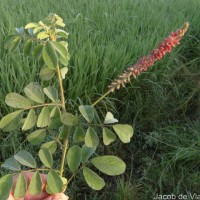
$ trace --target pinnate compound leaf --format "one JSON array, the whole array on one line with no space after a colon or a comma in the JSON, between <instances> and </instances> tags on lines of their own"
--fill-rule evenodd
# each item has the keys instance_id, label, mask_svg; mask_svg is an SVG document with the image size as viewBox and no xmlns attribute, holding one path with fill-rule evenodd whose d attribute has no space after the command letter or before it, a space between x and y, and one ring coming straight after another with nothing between
<instances>
[{"instance_id":1,"label":"pinnate compound leaf","mask_svg":"<svg viewBox=\"0 0 200 200\"><path fill-rule=\"evenodd\" d=\"M68 71L68 67L63 67L60 71L62 79L65 79L65 77Z\"/></svg>"},{"instance_id":2,"label":"pinnate compound leaf","mask_svg":"<svg viewBox=\"0 0 200 200\"><path fill-rule=\"evenodd\" d=\"M40 149L39 153L39 157L42 162L43 163L45 167L50 168L52 167L53 163L53 159L52 155L48 149L47 148L44 148Z\"/></svg>"},{"instance_id":3,"label":"pinnate compound leaf","mask_svg":"<svg viewBox=\"0 0 200 200\"><path fill-rule=\"evenodd\" d=\"M43 54L43 58L45 63L49 68L54 70L56 67L58 63L58 59L54 48L52 44L52 42L48 41L47 41L45 46L44 46L42 54Z\"/></svg>"},{"instance_id":4,"label":"pinnate compound leaf","mask_svg":"<svg viewBox=\"0 0 200 200\"><path fill-rule=\"evenodd\" d=\"M21 164L25 166L27 166L31 168L36 168L37 166L36 167L36 162L32 155L28 152L24 150L19 151L16 155L15 153L14 158L16 160Z\"/></svg>"},{"instance_id":5,"label":"pinnate compound leaf","mask_svg":"<svg viewBox=\"0 0 200 200\"><path fill-rule=\"evenodd\" d=\"M78 124L78 118L70 113L66 112L62 112L61 115L61 122L66 125L69 126L74 126Z\"/></svg>"},{"instance_id":6,"label":"pinnate compound leaf","mask_svg":"<svg viewBox=\"0 0 200 200\"><path fill-rule=\"evenodd\" d=\"M7 200L9 196L10 191L13 185L13 176L9 174L7 175L6 175L0 178L0 199L3 200Z\"/></svg>"},{"instance_id":7,"label":"pinnate compound leaf","mask_svg":"<svg viewBox=\"0 0 200 200\"><path fill-rule=\"evenodd\" d=\"M85 138L85 132L83 128L79 126L77 127L76 128L73 135L73 141L76 142L83 142Z\"/></svg>"},{"instance_id":8,"label":"pinnate compound leaf","mask_svg":"<svg viewBox=\"0 0 200 200\"><path fill-rule=\"evenodd\" d=\"M105 186L105 182L104 181L100 176L90 169L86 167L83 168L83 173L85 180L90 187L95 190L100 190Z\"/></svg>"},{"instance_id":9,"label":"pinnate compound leaf","mask_svg":"<svg viewBox=\"0 0 200 200\"><path fill-rule=\"evenodd\" d=\"M33 82L31 83L24 88L24 91L27 97L34 101L38 103L44 103L44 94L40 85L36 82Z\"/></svg>"},{"instance_id":10,"label":"pinnate compound leaf","mask_svg":"<svg viewBox=\"0 0 200 200\"><path fill-rule=\"evenodd\" d=\"M134 131L132 126L124 124L115 124L117 125L113 125L113 128L118 136L119 136L120 140L124 143L129 143Z\"/></svg>"},{"instance_id":11,"label":"pinnate compound leaf","mask_svg":"<svg viewBox=\"0 0 200 200\"><path fill-rule=\"evenodd\" d=\"M56 88L52 86L50 86L45 88L44 87L43 91L49 98L50 100L51 98L52 102L56 102L56 101L58 98L58 92Z\"/></svg>"},{"instance_id":12,"label":"pinnate compound leaf","mask_svg":"<svg viewBox=\"0 0 200 200\"><path fill-rule=\"evenodd\" d=\"M46 106L44 107L43 107L38 117L37 123L37 127L44 128L42 127L47 127L50 123L51 121L49 108Z\"/></svg>"},{"instance_id":13,"label":"pinnate compound leaf","mask_svg":"<svg viewBox=\"0 0 200 200\"><path fill-rule=\"evenodd\" d=\"M92 121L94 117L94 108L92 106L86 105L81 105L80 107L79 105L79 110L83 116L88 122L92 122Z\"/></svg>"},{"instance_id":14,"label":"pinnate compound leaf","mask_svg":"<svg viewBox=\"0 0 200 200\"><path fill-rule=\"evenodd\" d=\"M50 122L49 128L55 129L59 129L63 124L61 121L60 117L61 115L60 108L56 106L52 109L52 110L50 114L51 120L51 124Z\"/></svg>"},{"instance_id":15,"label":"pinnate compound leaf","mask_svg":"<svg viewBox=\"0 0 200 200\"><path fill-rule=\"evenodd\" d=\"M36 122L36 115L34 109L31 109L28 114L26 119L25 120L24 124L23 125L22 130L25 131L31 129L33 126L34 128L34 126Z\"/></svg>"},{"instance_id":16,"label":"pinnate compound leaf","mask_svg":"<svg viewBox=\"0 0 200 200\"><path fill-rule=\"evenodd\" d=\"M57 148L57 144L56 141L52 141L45 143L40 147L42 148L46 148L51 152L49 153L54 154L55 153Z\"/></svg>"},{"instance_id":17,"label":"pinnate compound leaf","mask_svg":"<svg viewBox=\"0 0 200 200\"><path fill-rule=\"evenodd\" d=\"M30 182L29 187L28 189L30 194L33 195L38 195L42 193L42 181L40 175L38 171L36 171L33 175Z\"/></svg>"},{"instance_id":18,"label":"pinnate compound leaf","mask_svg":"<svg viewBox=\"0 0 200 200\"><path fill-rule=\"evenodd\" d=\"M68 134L66 130L66 125L62 125L61 127L60 125L59 136L58 134L58 139L61 140L65 139L67 134Z\"/></svg>"},{"instance_id":19,"label":"pinnate compound leaf","mask_svg":"<svg viewBox=\"0 0 200 200\"><path fill-rule=\"evenodd\" d=\"M113 114L111 112L107 112L104 122L106 124L110 124L118 122L118 120L114 118Z\"/></svg>"},{"instance_id":20,"label":"pinnate compound leaf","mask_svg":"<svg viewBox=\"0 0 200 200\"><path fill-rule=\"evenodd\" d=\"M5 162L0 166L10 170L15 171L20 171L21 169L21 168L18 163L14 158L8 158L10 159L6 159Z\"/></svg>"},{"instance_id":21,"label":"pinnate compound leaf","mask_svg":"<svg viewBox=\"0 0 200 200\"><path fill-rule=\"evenodd\" d=\"M42 68L39 75L41 80L45 80L45 81L49 80L54 77L55 73L55 70L53 70L47 67L43 68Z\"/></svg>"},{"instance_id":22,"label":"pinnate compound leaf","mask_svg":"<svg viewBox=\"0 0 200 200\"><path fill-rule=\"evenodd\" d=\"M96 147L90 147L92 148L85 146L87 145L83 145L82 150L82 157L81 155L82 160L81 161L83 164L87 162L88 160L96 150Z\"/></svg>"},{"instance_id":23,"label":"pinnate compound leaf","mask_svg":"<svg viewBox=\"0 0 200 200\"><path fill-rule=\"evenodd\" d=\"M91 161L96 168L102 172L108 175L112 176L119 175L125 172L126 166L124 162L119 158L115 156L111 156L109 155L107 156L100 156L92 159Z\"/></svg>"},{"instance_id":24,"label":"pinnate compound leaf","mask_svg":"<svg viewBox=\"0 0 200 200\"><path fill-rule=\"evenodd\" d=\"M53 194L62 192L63 186L63 182L61 178L56 171L52 170L50 171L49 172L47 177L47 181L46 192L49 194Z\"/></svg>"},{"instance_id":25,"label":"pinnate compound leaf","mask_svg":"<svg viewBox=\"0 0 200 200\"><path fill-rule=\"evenodd\" d=\"M4 131L8 132L13 130L17 128L20 123L21 119L22 119L23 111L24 110L20 110L16 111L7 115L1 119L0 124L0 129L2 129Z\"/></svg>"},{"instance_id":26,"label":"pinnate compound leaf","mask_svg":"<svg viewBox=\"0 0 200 200\"><path fill-rule=\"evenodd\" d=\"M46 136L46 130L44 129L39 129L41 130L37 130L33 132L29 135L28 134L27 140L34 145L37 145L44 141L44 140Z\"/></svg>"},{"instance_id":27,"label":"pinnate compound leaf","mask_svg":"<svg viewBox=\"0 0 200 200\"><path fill-rule=\"evenodd\" d=\"M5 102L8 106L15 108L29 108L31 105L29 101L24 97L20 95L17 93L10 93L6 95Z\"/></svg>"},{"instance_id":28,"label":"pinnate compound leaf","mask_svg":"<svg viewBox=\"0 0 200 200\"><path fill-rule=\"evenodd\" d=\"M14 197L17 198L23 198L25 195L27 190L27 186L26 179L22 173L20 173L17 180L14 192Z\"/></svg>"},{"instance_id":29,"label":"pinnate compound leaf","mask_svg":"<svg viewBox=\"0 0 200 200\"><path fill-rule=\"evenodd\" d=\"M105 145L109 145L111 143L116 140L116 136L112 131L107 128L103 128L103 142Z\"/></svg>"},{"instance_id":30,"label":"pinnate compound leaf","mask_svg":"<svg viewBox=\"0 0 200 200\"><path fill-rule=\"evenodd\" d=\"M75 172L78 168L80 164L81 160L81 148L79 146L75 145L73 146L68 150L67 157L67 163L69 167L69 169L73 172Z\"/></svg>"},{"instance_id":31,"label":"pinnate compound leaf","mask_svg":"<svg viewBox=\"0 0 200 200\"><path fill-rule=\"evenodd\" d=\"M89 127L87 130L85 137L85 142L86 146L91 147L97 146L99 142L99 139L97 134L93 128Z\"/></svg>"}]
</instances>

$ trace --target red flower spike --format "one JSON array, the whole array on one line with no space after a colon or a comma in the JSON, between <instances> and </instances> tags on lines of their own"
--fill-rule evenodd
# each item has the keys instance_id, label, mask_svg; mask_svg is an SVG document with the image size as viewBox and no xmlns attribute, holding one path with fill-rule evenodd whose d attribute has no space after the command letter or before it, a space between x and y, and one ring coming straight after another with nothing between
<instances>
[{"instance_id":1,"label":"red flower spike","mask_svg":"<svg viewBox=\"0 0 200 200\"><path fill-rule=\"evenodd\" d=\"M158 60L162 59L162 58L167 52L171 52L173 48L174 47L179 44L181 44L179 42L182 38L187 30L189 26L189 24L190 23L186 22L181 29L176 30L176 31L171 33L168 37L164 39L158 47L150 52L148 55L141 58L140 58L134 66L130 66L127 70L120 75L119 74L118 78L111 82L111 83L108 87L111 92L114 92L116 88L117 89L119 90L121 85L124 87L125 87L125 83L130 82L130 77L132 76L136 79L140 74L142 71L146 71L151 66Z\"/></svg>"}]
</instances>

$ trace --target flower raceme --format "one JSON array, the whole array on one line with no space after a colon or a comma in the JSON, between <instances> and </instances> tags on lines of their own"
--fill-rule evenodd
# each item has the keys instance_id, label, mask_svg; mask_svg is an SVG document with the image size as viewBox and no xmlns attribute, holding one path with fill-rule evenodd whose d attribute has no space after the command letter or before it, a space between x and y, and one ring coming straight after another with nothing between
<instances>
[{"instance_id":1,"label":"flower raceme","mask_svg":"<svg viewBox=\"0 0 200 200\"><path fill-rule=\"evenodd\" d=\"M137 61L135 65L131 66L125 71L120 75L113 81L111 83L108 87L109 89L109 91L114 92L116 88L117 89L120 89L121 85L123 88L127 82L130 82L130 77L132 76L135 78L140 75L141 72L146 71L147 71L150 66L154 65L154 63L158 60L162 59L162 58L167 52L171 52L173 48L174 47L179 44L179 42L183 37L189 26L189 24L187 21L183 26L183 27L171 33L168 37L163 40L157 48L151 51L148 55L141 58Z\"/></svg>"}]
</instances>

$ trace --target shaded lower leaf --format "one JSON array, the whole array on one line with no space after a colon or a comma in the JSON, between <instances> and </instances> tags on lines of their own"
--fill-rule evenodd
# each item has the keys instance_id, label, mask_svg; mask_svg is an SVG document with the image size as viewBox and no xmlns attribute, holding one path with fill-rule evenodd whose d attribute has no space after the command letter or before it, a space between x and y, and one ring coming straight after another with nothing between
<instances>
[{"instance_id":1,"label":"shaded lower leaf","mask_svg":"<svg viewBox=\"0 0 200 200\"><path fill-rule=\"evenodd\" d=\"M85 137L85 142L86 146L91 147L97 146L99 142L99 139L97 134L93 128L89 127L87 130Z\"/></svg>"},{"instance_id":2,"label":"shaded lower leaf","mask_svg":"<svg viewBox=\"0 0 200 200\"><path fill-rule=\"evenodd\" d=\"M36 168L37 166L36 167L36 162L32 155L28 152L24 150L19 151L16 155L15 153L14 158L16 160L21 164L25 166L27 166L31 168Z\"/></svg>"},{"instance_id":3,"label":"shaded lower leaf","mask_svg":"<svg viewBox=\"0 0 200 200\"><path fill-rule=\"evenodd\" d=\"M46 134L46 130L44 129L39 129L41 130L37 130L32 133L29 135L28 134L27 140L34 145L37 145L41 143L45 138Z\"/></svg>"},{"instance_id":4,"label":"shaded lower leaf","mask_svg":"<svg viewBox=\"0 0 200 200\"><path fill-rule=\"evenodd\" d=\"M55 106L52 110L50 114L51 119L51 123L49 124L49 128L54 129L58 129L64 124L62 123L60 118L61 114L59 107L57 107Z\"/></svg>"},{"instance_id":5,"label":"shaded lower leaf","mask_svg":"<svg viewBox=\"0 0 200 200\"><path fill-rule=\"evenodd\" d=\"M63 182L61 178L56 171L52 170L48 173L47 180L46 192L49 194L53 194L62 192L63 186Z\"/></svg>"},{"instance_id":6,"label":"shaded lower leaf","mask_svg":"<svg viewBox=\"0 0 200 200\"><path fill-rule=\"evenodd\" d=\"M78 122L78 118L70 113L66 112L62 112L61 115L61 122L66 125L69 126L73 126L77 125Z\"/></svg>"},{"instance_id":7,"label":"shaded lower leaf","mask_svg":"<svg viewBox=\"0 0 200 200\"><path fill-rule=\"evenodd\" d=\"M25 120L24 124L23 125L22 130L25 131L31 129L33 126L34 128L34 126L36 122L36 115L34 109L31 109L28 114L26 119Z\"/></svg>"},{"instance_id":8,"label":"shaded lower leaf","mask_svg":"<svg viewBox=\"0 0 200 200\"><path fill-rule=\"evenodd\" d=\"M8 132L13 130L17 128L20 123L23 113L23 110L20 110L16 111L7 115L1 119L0 124L0 129L4 129L3 130Z\"/></svg>"},{"instance_id":9,"label":"shaded lower leaf","mask_svg":"<svg viewBox=\"0 0 200 200\"><path fill-rule=\"evenodd\" d=\"M23 49L25 54L28 55L31 53L32 49L33 42L32 39L30 39L26 41L24 45L24 48Z\"/></svg>"},{"instance_id":10,"label":"shaded lower leaf","mask_svg":"<svg viewBox=\"0 0 200 200\"><path fill-rule=\"evenodd\" d=\"M37 127L42 127L40 128L47 127L50 123L51 121L49 108L47 106L43 107L43 108L40 113L38 117L37 123Z\"/></svg>"},{"instance_id":11,"label":"shaded lower leaf","mask_svg":"<svg viewBox=\"0 0 200 200\"><path fill-rule=\"evenodd\" d=\"M20 171L21 169L21 168L17 162L14 158L8 158L10 159L6 159L2 165L0 166L10 170L15 171Z\"/></svg>"},{"instance_id":12,"label":"shaded lower leaf","mask_svg":"<svg viewBox=\"0 0 200 200\"><path fill-rule=\"evenodd\" d=\"M27 185L26 180L23 174L21 173L20 173L17 180L14 192L14 197L17 198L23 198L25 196L27 189Z\"/></svg>"},{"instance_id":13,"label":"shaded lower leaf","mask_svg":"<svg viewBox=\"0 0 200 200\"><path fill-rule=\"evenodd\" d=\"M47 67L43 68L42 68L39 75L41 79L41 80L45 80L45 81L49 80L55 75L55 71Z\"/></svg>"},{"instance_id":14,"label":"shaded lower leaf","mask_svg":"<svg viewBox=\"0 0 200 200\"><path fill-rule=\"evenodd\" d=\"M7 175L6 175L2 177L1 176L0 183L0 199L3 200L7 200L9 196L9 194L13 184L13 176L9 174Z\"/></svg>"},{"instance_id":15,"label":"shaded lower leaf","mask_svg":"<svg viewBox=\"0 0 200 200\"><path fill-rule=\"evenodd\" d=\"M83 173L85 180L90 187L95 190L101 190L105 185L105 183L103 179L97 174L93 171L86 167L83 168Z\"/></svg>"},{"instance_id":16,"label":"shaded lower leaf","mask_svg":"<svg viewBox=\"0 0 200 200\"><path fill-rule=\"evenodd\" d=\"M45 167L50 168L52 167L53 163L53 159L52 155L48 149L47 148L44 148L40 149L39 153L39 157L42 162L43 163Z\"/></svg>"},{"instance_id":17,"label":"shaded lower leaf","mask_svg":"<svg viewBox=\"0 0 200 200\"><path fill-rule=\"evenodd\" d=\"M107 128L103 128L103 142L105 145L109 145L111 143L116 140L116 136L111 130Z\"/></svg>"},{"instance_id":18,"label":"shaded lower leaf","mask_svg":"<svg viewBox=\"0 0 200 200\"><path fill-rule=\"evenodd\" d=\"M80 107L79 105L79 110L83 116L88 122L92 122L92 121L94 117L94 107L87 105L81 105Z\"/></svg>"},{"instance_id":19,"label":"shaded lower leaf","mask_svg":"<svg viewBox=\"0 0 200 200\"><path fill-rule=\"evenodd\" d=\"M39 44L34 48L33 53L34 57L37 59L39 59L42 53L42 52L44 45L43 44Z\"/></svg>"},{"instance_id":20,"label":"shaded lower leaf","mask_svg":"<svg viewBox=\"0 0 200 200\"><path fill-rule=\"evenodd\" d=\"M96 150L96 147L90 147L92 148L85 146L87 145L83 145L82 150L82 157L81 155L82 160L81 161L83 164L88 161L88 160Z\"/></svg>"},{"instance_id":21,"label":"shaded lower leaf","mask_svg":"<svg viewBox=\"0 0 200 200\"><path fill-rule=\"evenodd\" d=\"M83 142L85 138L85 132L83 128L78 126L75 130L73 136L73 141L76 142Z\"/></svg>"},{"instance_id":22,"label":"shaded lower leaf","mask_svg":"<svg viewBox=\"0 0 200 200\"><path fill-rule=\"evenodd\" d=\"M50 98L52 102L56 102L56 101L58 98L58 93L57 89L53 86L49 86L49 87L43 89L44 93L48 96L49 100Z\"/></svg>"},{"instance_id":23,"label":"shaded lower leaf","mask_svg":"<svg viewBox=\"0 0 200 200\"><path fill-rule=\"evenodd\" d=\"M28 192L32 195L38 195L42 193L42 181L39 173L38 171L34 173L31 179L28 190L30 191Z\"/></svg>"},{"instance_id":24,"label":"shaded lower leaf","mask_svg":"<svg viewBox=\"0 0 200 200\"><path fill-rule=\"evenodd\" d=\"M47 148L50 152L52 154L56 152L57 146L57 142L55 141L51 141L46 143L45 143L40 147L43 148Z\"/></svg>"},{"instance_id":25,"label":"shaded lower leaf","mask_svg":"<svg viewBox=\"0 0 200 200\"><path fill-rule=\"evenodd\" d=\"M81 160L81 148L79 146L75 145L73 146L68 150L67 157L67 163L69 167L69 169L73 172L75 172L78 168L80 164Z\"/></svg>"}]
</instances>

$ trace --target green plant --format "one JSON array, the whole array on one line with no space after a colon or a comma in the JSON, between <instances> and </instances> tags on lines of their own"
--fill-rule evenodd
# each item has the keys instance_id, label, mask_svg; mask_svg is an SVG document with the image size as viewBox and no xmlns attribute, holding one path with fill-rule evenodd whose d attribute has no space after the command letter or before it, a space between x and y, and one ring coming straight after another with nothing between
<instances>
[{"instance_id":1,"label":"green plant","mask_svg":"<svg viewBox=\"0 0 200 200\"><path fill-rule=\"evenodd\" d=\"M116 120L111 112L107 112L103 120L98 114L94 107L107 95L129 82L131 76L136 78L142 71L146 71L155 61L160 59L175 46L182 38L188 27L188 23L165 39L158 48L154 50L147 56L141 59L111 83L107 92L91 105L80 105L77 110L70 113L67 106L62 82L67 74L69 58L67 38L68 34L62 29L65 25L60 17L55 14L50 14L45 20L37 23L30 23L23 27L16 29L17 33L9 36L5 42L5 47L14 52L18 48L23 48L25 55L33 55L37 62L41 67L40 76L41 80L46 81L57 78L59 84L60 96L57 89L53 86L42 88L39 83L33 82L27 85L24 89L25 97L17 93L10 93L6 96L5 101L7 105L18 110L11 113L2 118L0 122L0 128L7 133L18 128L25 132L29 131L31 132L27 137L28 141L39 148L38 156L41 162L39 165L33 155L24 150L17 152L12 158L8 158L1 166L13 172L0 178L0 195L1 199L7 199L13 183L13 175L20 173L19 177L16 184L14 195L17 199L23 197L28 189L31 195L35 195L40 194L42 189L41 179L39 173L48 172L46 192L52 194L66 191L67 187L77 173L82 172L86 182L93 190L101 190L105 185L104 180L95 172L91 168L92 165L105 174L112 176L123 174L127 165L117 156L109 155L99 156L97 149L100 140L102 137L104 145L108 145L116 140L116 134L123 143L129 143L133 134L133 127L126 124L117 124L118 120ZM57 169L54 168L53 157L57 149L59 145L62 152L60 167ZM28 171L34 173L28 188L23 173ZM51 141L45 143L45 138L47 134ZM99 132L103 133L100 136Z\"/></svg>"}]
</instances>

